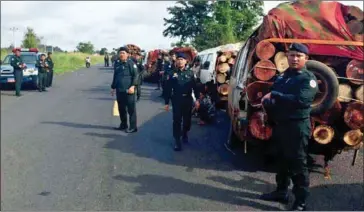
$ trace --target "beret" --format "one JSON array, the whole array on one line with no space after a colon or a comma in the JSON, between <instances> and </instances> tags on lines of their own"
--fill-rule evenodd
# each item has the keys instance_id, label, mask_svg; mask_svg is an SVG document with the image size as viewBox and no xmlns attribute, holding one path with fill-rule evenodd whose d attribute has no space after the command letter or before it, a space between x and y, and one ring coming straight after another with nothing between
<instances>
[{"instance_id":1,"label":"beret","mask_svg":"<svg viewBox=\"0 0 364 212\"><path fill-rule=\"evenodd\" d=\"M178 53L176 56L176 58L182 58L187 59L186 55L183 53Z\"/></svg>"},{"instance_id":2,"label":"beret","mask_svg":"<svg viewBox=\"0 0 364 212\"><path fill-rule=\"evenodd\" d=\"M295 51L307 54L308 56L309 52L309 51L306 45L299 43L292 43L289 48L289 50L294 51Z\"/></svg>"},{"instance_id":3,"label":"beret","mask_svg":"<svg viewBox=\"0 0 364 212\"><path fill-rule=\"evenodd\" d=\"M122 51L126 51L124 52L129 53L129 49L126 47L121 47L119 48L119 52Z\"/></svg>"}]
</instances>

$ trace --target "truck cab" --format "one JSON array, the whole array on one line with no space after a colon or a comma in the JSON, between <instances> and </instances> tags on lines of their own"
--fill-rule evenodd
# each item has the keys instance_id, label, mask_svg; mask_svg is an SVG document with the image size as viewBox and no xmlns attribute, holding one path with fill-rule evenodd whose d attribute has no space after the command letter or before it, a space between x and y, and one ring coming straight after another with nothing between
<instances>
[{"instance_id":1,"label":"truck cab","mask_svg":"<svg viewBox=\"0 0 364 212\"><path fill-rule=\"evenodd\" d=\"M38 70L35 66L36 63L39 58L40 53L39 53L37 48L32 48L26 49L22 48L21 51L21 56L20 56L23 61L27 66L27 68L23 70L23 83L24 83L30 84L37 88L38 76ZM10 61L14 54L8 54L4 59L1 64L1 72L0 83L15 83L14 72L14 68L10 65ZM15 52L15 49L12 51Z\"/></svg>"}]
</instances>

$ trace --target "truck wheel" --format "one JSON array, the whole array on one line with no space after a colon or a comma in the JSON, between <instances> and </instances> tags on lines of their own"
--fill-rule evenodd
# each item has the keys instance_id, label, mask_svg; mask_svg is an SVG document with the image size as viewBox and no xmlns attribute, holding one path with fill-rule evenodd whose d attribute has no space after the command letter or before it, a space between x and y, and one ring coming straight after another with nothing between
<instances>
[{"instance_id":1,"label":"truck wheel","mask_svg":"<svg viewBox=\"0 0 364 212\"><path fill-rule=\"evenodd\" d=\"M309 71L313 72L319 82L318 84L319 92L316 96L314 101L312 105L312 109L311 114L319 114L331 108L334 104L338 97L339 87L339 83L337 78L335 72L326 65L318 61L312 60L307 61L306 66Z\"/></svg>"}]
</instances>

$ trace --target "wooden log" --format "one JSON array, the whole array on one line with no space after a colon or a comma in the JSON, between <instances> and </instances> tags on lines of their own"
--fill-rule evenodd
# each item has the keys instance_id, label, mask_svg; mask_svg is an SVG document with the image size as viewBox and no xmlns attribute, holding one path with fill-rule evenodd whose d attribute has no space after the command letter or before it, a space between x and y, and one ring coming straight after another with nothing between
<instances>
[{"instance_id":1,"label":"wooden log","mask_svg":"<svg viewBox=\"0 0 364 212\"><path fill-rule=\"evenodd\" d=\"M354 60L351 60L347 66L346 71L346 77L348 78L359 79L357 80L350 80L353 84L362 85L360 84L364 83L359 80L364 80L364 65L362 61Z\"/></svg>"},{"instance_id":2,"label":"wooden log","mask_svg":"<svg viewBox=\"0 0 364 212\"><path fill-rule=\"evenodd\" d=\"M362 85L356 90L355 95L356 99L357 99L362 102L364 102L364 85Z\"/></svg>"},{"instance_id":3,"label":"wooden log","mask_svg":"<svg viewBox=\"0 0 364 212\"><path fill-rule=\"evenodd\" d=\"M226 56L225 55L221 55L219 58L219 62L221 63L225 63L227 60Z\"/></svg>"},{"instance_id":4,"label":"wooden log","mask_svg":"<svg viewBox=\"0 0 364 212\"><path fill-rule=\"evenodd\" d=\"M271 79L276 73L276 66L269 60L260 60L254 67L254 74L258 80L267 81Z\"/></svg>"},{"instance_id":5,"label":"wooden log","mask_svg":"<svg viewBox=\"0 0 364 212\"><path fill-rule=\"evenodd\" d=\"M285 53L283 52L279 52L275 55L274 60L275 64L278 71L279 72L281 73L288 69L289 65L288 63L288 59Z\"/></svg>"},{"instance_id":6,"label":"wooden log","mask_svg":"<svg viewBox=\"0 0 364 212\"><path fill-rule=\"evenodd\" d=\"M346 145L347 144L349 146L355 146L359 144L361 142L363 142L364 136L363 138L363 133L358 129L356 130L351 130L345 133L343 139Z\"/></svg>"},{"instance_id":7,"label":"wooden log","mask_svg":"<svg viewBox=\"0 0 364 212\"><path fill-rule=\"evenodd\" d=\"M271 58L275 53L275 47L272 43L263 40L258 43L256 47L256 55L257 55L259 59L263 60L267 60Z\"/></svg>"},{"instance_id":8,"label":"wooden log","mask_svg":"<svg viewBox=\"0 0 364 212\"><path fill-rule=\"evenodd\" d=\"M234 65L235 61L233 58L230 58L228 61L229 66L230 65Z\"/></svg>"},{"instance_id":9,"label":"wooden log","mask_svg":"<svg viewBox=\"0 0 364 212\"><path fill-rule=\"evenodd\" d=\"M348 126L352 129L354 130L359 129L364 129L364 104L359 102L353 102L349 104L345 111L344 116L344 120L347 125Z\"/></svg>"},{"instance_id":10,"label":"wooden log","mask_svg":"<svg viewBox=\"0 0 364 212\"><path fill-rule=\"evenodd\" d=\"M228 95L229 85L227 84L223 84L218 87L218 91L220 94L225 96Z\"/></svg>"},{"instance_id":11,"label":"wooden log","mask_svg":"<svg viewBox=\"0 0 364 212\"><path fill-rule=\"evenodd\" d=\"M272 134L272 128L267 122L268 119L267 114L261 111L260 111L253 113L249 120L249 130L254 137L261 140L268 140L271 138Z\"/></svg>"},{"instance_id":12,"label":"wooden log","mask_svg":"<svg viewBox=\"0 0 364 212\"><path fill-rule=\"evenodd\" d=\"M217 68L218 72L223 73L225 73L229 71L230 69L230 67L228 63L220 63Z\"/></svg>"},{"instance_id":13,"label":"wooden log","mask_svg":"<svg viewBox=\"0 0 364 212\"><path fill-rule=\"evenodd\" d=\"M364 27L362 22L356 20L352 20L347 23L349 30L350 31L352 35L359 34L363 34L363 29Z\"/></svg>"},{"instance_id":14,"label":"wooden log","mask_svg":"<svg viewBox=\"0 0 364 212\"><path fill-rule=\"evenodd\" d=\"M362 21L364 19L363 12L359 7L353 6L348 6L348 14L349 14L354 17L359 21Z\"/></svg>"},{"instance_id":15,"label":"wooden log","mask_svg":"<svg viewBox=\"0 0 364 212\"><path fill-rule=\"evenodd\" d=\"M339 91L338 100L341 102L350 102L352 98L352 89L350 85L346 84L339 84Z\"/></svg>"},{"instance_id":16,"label":"wooden log","mask_svg":"<svg viewBox=\"0 0 364 212\"><path fill-rule=\"evenodd\" d=\"M221 84L225 82L226 80L226 74L222 73L218 73L220 74L217 74L216 81L217 79L217 82Z\"/></svg>"},{"instance_id":17,"label":"wooden log","mask_svg":"<svg viewBox=\"0 0 364 212\"><path fill-rule=\"evenodd\" d=\"M246 89L246 92L249 103L253 105L257 105L260 104L261 98L265 95L270 92L270 89L273 84L274 83L268 82L256 81L254 82L249 84Z\"/></svg>"},{"instance_id":18,"label":"wooden log","mask_svg":"<svg viewBox=\"0 0 364 212\"><path fill-rule=\"evenodd\" d=\"M320 125L314 128L313 136L314 140L320 144L326 145L327 144L331 142L334 136L334 129L327 125Z\"/></svg>"},{"instance_id":19,"label":"wooden log","mask_svg":"<svg viewBox=\"0 0 364 212\"><path fill-rule=\"evenodd\" d=\"M339 118L341 113L342 107L339 100L337 100L334 104L332 108L329 109L322 114L319 115L319 122L322 124L330 124L334 122L337 118Z\"/></svg>"}]
</instances>

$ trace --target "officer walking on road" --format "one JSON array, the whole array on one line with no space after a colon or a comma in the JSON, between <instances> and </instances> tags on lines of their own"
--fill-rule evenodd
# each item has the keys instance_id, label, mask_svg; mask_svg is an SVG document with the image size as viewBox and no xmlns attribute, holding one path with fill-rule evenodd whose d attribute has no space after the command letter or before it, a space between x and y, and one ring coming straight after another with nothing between
<instances>
[{"instance_id":1,"label":"officer walking on road","mask_svg":"<svg viewBox=\"0 0 364 212\"><path fill-rule=\"evenodd\" d=\"M15 52L15 56L12 57L10 65L12 66L14 70L15 86L16 93L14 94L18 97L22 96L21 95L20 90L21 92L21 87L23 79L23 69L27 68L26 67L26 66L23 62L20 56L21 54L21 53L20 49L16 49Z\"/></svg>"},{"instance_id":2,"label":"officer walking on road","mask_svg":"<svg viewBox=\"0 0 364 212\"><path fill-rule=\"evenodd\" d=\"M169 88L171 85L171 80L170 80L173 73L173 69L174 71L176 67L176 56L175 52L171 52L170 54L170 58L167 60L165 60L165 62L163 70L163 90L162 94L165 99L166 93L166 92Z\"/></svg>"},{"instance_id":3,"label":"officer walking on road","mask_svg":"<svg viewBox=\"0 0 364 212\"><path fill-rule=\"evenodd\" d=\"M46 58L46 62L47 62L49 67L48 68L49 72L47 72L47 86L45 87L51 87L52 85L53 77L53 73L54 63L51 56L52 56L52 53L50 52L48 52L48 57Z\"/></svg>"},{"instance_id":4,"label":"officer walking on road","mask_svg":"<svg viewBox=\"0 0 364 212\"><path fill-rule=\"evenodd\" d=\"M35 66L38 68L38 88L39 92L47 91L46 89L47 81L47 77L49 70L48 71L49 66L45 58L46 57L45 54L41 54L40 59L41 60L38 60Z\"/></svg>"},{"instance_id":5,"label":"officer walking on road","mask_svg":"<svg viewBox=\"0 0 364 212\"><path fill-rule=\"evenodd\" d=\"M309 175L307 167L307 148L311 130L310 117L311 105L318 90L316 76L306 68L305 64L308 59L309 50L305 45L297 43L292 43L287 54L289 66L289 69L285 71L283 75L278 77L273 86L272 91L262 98L262 104L266 110L269 118L274 123L273 130L273 139L277 146L278 152L277 156L279 167L276 177L277 189L270 193L264 194L260 197L264 200L288 203L288 188L290 184L290 179L292 179L293 185L293 192L295 196L295 201L291 210L306 210L306 202L309 192Z\"/></svg>"},{"instance_id":6,"label":"officer walking on road","mask_svg":"<svg viewBox=\"0 0 364 212\"><path fill-rule=\"evenodd\" d=\"M192 97L192 90L193 88L196 97L198 98L199 94L196 87L196 80L192 71L186 68L187 58L182 52L177 55L176 67L174 70L170 80L170 86L166 88L165 105L165 110L168 111L169 109L169 99L172 98L173 114L173 135L175 140L175 144L174 151L182 151L181 140L181 122L183 121L182 137L183 143L188 143L188 136L187 134L190 129L191 125L191 116L193 100Z\"/></svg>"},{"instance_id":7,"label":"officer walking on road","mask_svg":"<svg viewBox=\"0 0 364 212\"><path fill-rule=\"evenodd\" d=\"M136 64L132 60L128 59L129 55L129 50L125 47L121 47L119 50L119 59L115 61L114 73L111 88L111 92L112 96L116 93L117 100L120 117L121 122L119 127L114 129L121 130L126 130L127 133L137 132L137 124L135 92L135 87L137 86L138 78L138 73ZM126 108L129 115L129 129L127 123L127 119Z\"/></svg>"}]
</instances>

